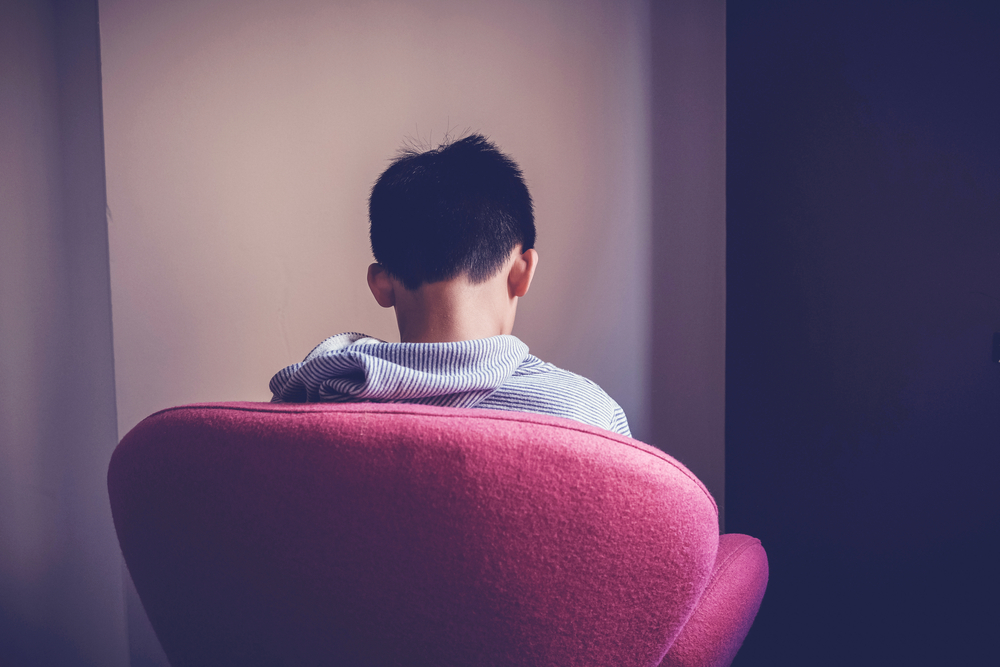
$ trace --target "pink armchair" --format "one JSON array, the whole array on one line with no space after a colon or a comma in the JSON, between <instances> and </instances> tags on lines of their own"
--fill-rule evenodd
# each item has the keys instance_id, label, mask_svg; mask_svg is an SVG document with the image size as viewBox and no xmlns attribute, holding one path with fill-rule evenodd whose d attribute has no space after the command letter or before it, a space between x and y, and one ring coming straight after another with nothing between
<instances>
[{"instance_id":1,"label":"pink armchair","mask_svg":"<svg viewBox=\"0 0 1000 667\"><path fill-rule=\"evenodd\" d=\"M291 404L229 403L179 407L152 414L124 437L111 459L108 482L114 520L124 557L154 629L172 665L588 665L729 665L748 631L767 585L767 560L758 540L741 535L718 535L717 506L702 484L672 457L637 441L568 420L532 414L392 404Z\"/></svg>"}]
</instances>

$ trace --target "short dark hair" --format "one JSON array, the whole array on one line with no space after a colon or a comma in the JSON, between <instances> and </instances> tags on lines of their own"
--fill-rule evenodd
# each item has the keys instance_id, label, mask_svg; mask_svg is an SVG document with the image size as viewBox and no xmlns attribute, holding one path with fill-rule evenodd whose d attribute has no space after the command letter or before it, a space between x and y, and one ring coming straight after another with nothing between
<instances>
[{"instance_id":1,"label":"short dark hair","mask_svg":"<svg viewBox=\"0 0 1000 667\"><path fill-rule=\"evenodd\" d=\"M448 280L466 273L472 283L481 283L496 274L519 243L523 251L534 247L535 233L532 201L519 166L482 135L475 134L424 152L411 149L404 150L381 175L373 187L369 201L370 239L375 260L408 289L415 290L422 284Z\"/></svg>"}]
</instances>

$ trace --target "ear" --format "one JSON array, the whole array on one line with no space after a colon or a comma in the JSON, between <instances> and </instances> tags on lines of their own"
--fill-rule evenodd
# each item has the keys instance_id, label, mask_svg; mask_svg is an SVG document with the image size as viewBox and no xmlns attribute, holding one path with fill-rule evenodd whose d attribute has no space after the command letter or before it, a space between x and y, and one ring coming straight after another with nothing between
<instances>
[{"instance_id":1,"label":"ear","mask_svg":"<svg viewBox=\"0 0 1000 667\"><path fill-rule=\"evenodd\" d=\"M528 291L536 269L538 261L538 252L534 249L529 249L516 257L511 267L508 277L508 291L511 298L524 296Z\"/></svg>"},{"instance_id":2,"label":"ear","mask_svg":"<svg viewBox=\"0 0 1000 667\"><path fill-rule=\"evenodd\" d=\"M395 303L394 285L387 271L379 263L373 263L368 267L367 278L369 287L375 299L380 306L384 308L394 307Z\"/></svg>"}]
</instances>

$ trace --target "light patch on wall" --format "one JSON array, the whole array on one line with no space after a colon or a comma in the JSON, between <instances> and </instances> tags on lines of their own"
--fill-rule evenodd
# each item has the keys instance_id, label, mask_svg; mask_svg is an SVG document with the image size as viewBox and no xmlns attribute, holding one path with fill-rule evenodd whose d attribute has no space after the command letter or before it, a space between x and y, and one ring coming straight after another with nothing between
<instances>
[{"instance_id":1,"label":"light patch on wall","mask_svg":"<svg viewBox=\"0 0 1000 667\"><path fill-rule=\"evenodd\" d=\"M646 54L641 36L645 6L640 2L327 2L300 0L286 3L224 1L155 3L107 2L101 3L108 183L119 417L122 434L149 412L178 403L211 400L266 400L269 375L302 357L324 337L349 329L397 341L393 313L377 308L364 281L369 254L366 205L370 186L407 137L430 144L466 129L486 133L521 164L536 202L541 265L530 295L521 302L516 332L544 359L592 377L623 404L640 438L645 420L646 298L648 206Z\"/></svg>"}]
</instances>

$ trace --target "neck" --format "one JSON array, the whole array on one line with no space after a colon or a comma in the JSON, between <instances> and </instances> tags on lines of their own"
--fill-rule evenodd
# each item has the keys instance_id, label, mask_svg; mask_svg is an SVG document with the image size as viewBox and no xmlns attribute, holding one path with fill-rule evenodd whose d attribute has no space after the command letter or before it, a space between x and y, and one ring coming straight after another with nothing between
<instances>
[{"instance_id":1,"label":"neck","mask_svg":"<svg viewBox=\"0 0 1000 667\"><path fill-rule=\"evenodd\" d=\"M416 291L403 290L397 291L395 307L401 342L451 342L484 338L510 333L513 326L513 318L517 297L508 296L505 281L489 280L478 285L471 285L465 276L456 279L421 285Z\"/></svg>"}]
</instances>

